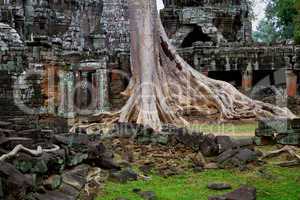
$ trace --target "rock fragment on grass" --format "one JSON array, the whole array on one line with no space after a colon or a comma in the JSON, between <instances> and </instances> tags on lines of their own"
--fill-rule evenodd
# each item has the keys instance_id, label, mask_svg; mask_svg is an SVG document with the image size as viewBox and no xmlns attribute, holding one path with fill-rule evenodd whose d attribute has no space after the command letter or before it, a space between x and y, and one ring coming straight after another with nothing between
<instances>
[{"instance_id":1,"label":"rock fragment on grass","mask_svg":"<svg viewBox=\"0 0 300 200\"><path fill-rule=\"evenodd\" d=\"M157 200L156 194L152 191L145 191L143 192L139 192L139 195L145 200Z\"/></svg>"},{"instance_id":2,"label":"rock fragment on grass","mask_svg":"<svg viewBox=\"0 0 300 200\"><path fill-rule=\"evenodd\" d=\"M230 189L233 187L229 184L225 183L210 183L209 185L208 183L208 188L212 190L225 190Z\"/></svg>"}]
</instances>

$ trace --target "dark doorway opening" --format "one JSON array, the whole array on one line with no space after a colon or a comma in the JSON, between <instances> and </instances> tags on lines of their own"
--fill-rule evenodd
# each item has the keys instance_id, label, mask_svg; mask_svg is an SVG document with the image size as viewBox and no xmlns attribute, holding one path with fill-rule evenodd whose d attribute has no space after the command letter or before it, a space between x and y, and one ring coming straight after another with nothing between
<instances>
[{"instance_id":1,"label":"dark doorway opening","mask_svg":"<svg viewBox=\"0 0 300 200\"><path fill-rule=\"evenodd\" d=\"M238 88L242 86L242 73L239 71L209 71L208 76L208 77L219 80L225 81L232 84L233 85Z\"/></svg>"},{"instance_id":2,"label":"dark doorway opening","mask_svg":"<svg viewBox=\"0 0 300 200\"><path fill-rule=\"evenodd\" d=\"M257 71L253 71L253 85L262 84L266 86L269 85L275 85L275 81L274 72L273 70L261 70Z\"/></svg>"},{"instance_id":3,"label":"dark doorway opening","mask_svg":"<svg viewBox=\"0 0 300 200\"><path fill-rule=\"evenodd\" d=\"M211 41L211 39L207 34L203 33L203 31L201 27L196 26L193 31L188 34L183 41L181 47L184 48L188 47L192 47L193 43L199 41L205 42L210 41Z\"/></svg>"}]
</instances>

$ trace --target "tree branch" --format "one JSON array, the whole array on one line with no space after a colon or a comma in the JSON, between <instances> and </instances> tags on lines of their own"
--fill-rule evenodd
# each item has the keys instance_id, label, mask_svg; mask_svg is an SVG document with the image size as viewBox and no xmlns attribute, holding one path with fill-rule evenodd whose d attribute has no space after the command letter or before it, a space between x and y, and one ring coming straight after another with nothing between
<instances>
[{"instance_id":1,"label":"tree branch","mask_svg":"<svg viewBox=\"0 0 300 200\"><path fill-rule=\"evenodd\" d=\"M40 147L39 145L36 150L34 150L27 148L20 144L13 149L13 150L8 153L3 155L0 157L0 161L4 161L16 155L21 151L24 151L34 156L40 156L42 153L47 152L52 152L57 151L61 148L58 146L53 144L54 147L51 149L42 149L41 145Z\"/></svg>"}]
</instances>

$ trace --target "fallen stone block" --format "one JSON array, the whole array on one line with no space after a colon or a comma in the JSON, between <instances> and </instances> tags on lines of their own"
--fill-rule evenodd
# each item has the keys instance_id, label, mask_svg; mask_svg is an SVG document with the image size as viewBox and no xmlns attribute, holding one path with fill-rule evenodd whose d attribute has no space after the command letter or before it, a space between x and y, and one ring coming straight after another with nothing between
<instances>
[{"instance_id":1,"label":"fallen stone block","mask_svg":"<svg viewBox=\"0 0 300 200\"><path fill-rule=\"evenodd\" d=\"M227 150L234 148L235 144L234 143L229 136L216 136L216 143L218 144L219 152L220 153L221 153Z\"/></svg>"},{"instance_id":2,"label":"fallen stone block","mask_svg":"<svg viewBox=\"0 0 300 200\"><path fill-rule=\"evenodd\" d=\"M217 160L216 158L218 164L221 164L227 160L231 158L238 153L238 150L230 149L220 154L217 158Z\"/></svg>"},{"instance_id":3,"label":"fallen stone block","mask_svg":"<svg viewBox=\"0 0 300 200\"><path fill-rule=\"evenodd\" d=\"M215 141L215 136L211 134L205 136L203 142L200 143L200 150L203 154L203 155L207 157L214 156L218 154L219 148L216 142Z\"/></svg>"},{"instance_id":4,"label":"fallen stone block","mask_svg":"<svg viewBox=\"0 0 300 200\"><path fill-rule=\"evenodd\" d=\"M141 191L143 192L139 192L139 195L145 200L157 200L156 194L152 191Z\"/></svg>"},{"instance_id":5,"label":"fallen stone block","mask_svg":"<svg viewBox=\"0 0 300 200\"><path fill-rule=\"evenodd\" d=\"M236 139L234 142L237 147L250 147L254 145L254 139L252 138L245 138L241 139Z\"/></svg>"},{"instance_id":6,"label":"fallen stone block","mask_svg":"<svg viewBox=\"0 0 300 200\"><path fill-rule=\"evenodd\" d=\"M111 173L109 178L110 180L122 183L125 183L129 181L133 181L137 180L138 176L139 175L130 168L126 168L128 169L124 169L120 171L112 172Z\"/></svg>"},{"instance_id":7,"label":"fallen stone block","mask_svg":"<svg viewBox=\"0 0 300 200\"><path fill-rule=\"evenodd\" d=\"M80 165L72 169L67 171L62 174L62 179L63 183L67 184L77 189L77 190L81 190L83 188L87 181L86 178L88 175L90 167L88 165L82 164L84 165Z\"/></svg>"},{"instance_id":8,"label":"fallen stone block","mask_svg":"<svg viewBox=\"0 0 300 200\"><path fill-rule=\"evenodd\" d=\"M256 188L252 187L243 186L236 190L225 195L227 200L256 200Z\"/></svg>"},{"instance_id":9,"label":"fallen stone block","mask_svg":"<svg viewBox=\"0 0 300 200\"><path fill-rule=\"evenodd\" d=\"M225 183L209 183L207 187L212 190L227 190L232 188L233 187L229 184Z\"/></svg>"},{"instance_id":10,"label":"fallen stone block","mask_svg":"<svg viewBox=\"0 0 300 200\"><path fill-rule=\"evenodd\" d=\"M252 187L243 186L236 190L234 190L234 191L221 196L213 196L208 198L208 200L256 200L256 188Z\"/></svg>"},{"instance_id":11,"label":"fallen stone block","mask_svg":"<svg viewBox=\"0 0 300 200\"><path fill-rule=\"evenodd\" d=\"M45 188L49 190L53 190L57 189L61 186L62 182L62 177L59 175L53 175L49 177L46 180L45 179L43 184Z\"/></svg>"},{"instance_id":12,"label":"fallen stone block","mask_svg":"<svg viewBox=\"0 0 300 200\"><path fill-rule=\"evenodd\" d=\"M25 199L26 193L30 188L34 188L32 182L12 165L6 162L0 161L0 177L2 181L2 191L7 198L18 199ZM4 190L3 188L5 188L5 192Z\"/></svg>"},{"instance_id":13,"label":"fallen stone block","mask_svg":"<svg viewBox=\"0 0 300 200\"><path fill-rule=\"evenodd\" d=\"M256 152L252 151L248 149L243 149L239 151L235 156L235 158L239 160L242 164L246 164L250 162L255 161L257 160L257 156Z\"/></svg>"}]
</instances>

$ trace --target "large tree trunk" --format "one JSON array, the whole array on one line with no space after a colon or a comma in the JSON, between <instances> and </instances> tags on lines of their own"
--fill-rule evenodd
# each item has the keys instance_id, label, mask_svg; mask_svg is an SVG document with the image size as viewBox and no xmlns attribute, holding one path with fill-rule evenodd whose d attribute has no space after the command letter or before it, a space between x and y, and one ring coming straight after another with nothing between
<instances>
[{"instance_id":1,"label":"large tree trunk","mask_svg":"<svg viewBox=\"0 0 300 200\"><path fill-rule=\"evenodd\" d=\"M279 117L292 118L296 117L288 109L279 107L253 100L244 95L228 83L221 81L211 79L200 73L187 64L176 52L175 48L171 45L164 30L157 12L156 4L156 0L129 0L130 25L131 37L131 56L132 78L128 87L124 94L131 96L120 112L119 122L135 122L141 124L148 125L159 131L163 123L182 124L187 123L182 114L190 111L194 114L205 116L209 118L221 120L226 120L248 118L274 118Z\"/></svg>"}]
</instances>

